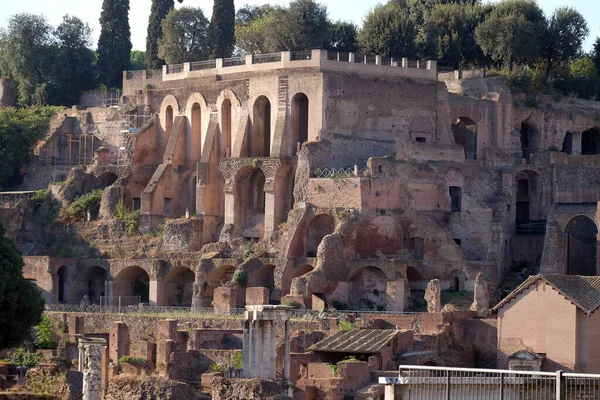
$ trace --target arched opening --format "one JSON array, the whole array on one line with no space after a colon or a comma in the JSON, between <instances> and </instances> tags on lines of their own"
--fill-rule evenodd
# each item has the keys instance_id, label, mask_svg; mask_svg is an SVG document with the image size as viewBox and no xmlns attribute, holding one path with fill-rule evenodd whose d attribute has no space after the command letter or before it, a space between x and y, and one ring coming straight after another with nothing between
<instances>
[{"instance_id":1,"label":"arched opening","mask_svg":"<svg viewBox=\"0 0 600 400\"><path fill-rule=\"evenodd\" d=\"M531 221L541 220L540 210L541 206L541 193L542 187L539 174L533 171L521 171L515 175L516 193L516 210L515 221L518 226Z\"/></svg>"},{"instance_id":2,"label":"arched opening","mask_svg":"<svg viewBox=\"0 0 600 400\"><path fill-rule=\"evenodd\" d=\"M232 108L231 103L229 99L225 99L221 106L221 158L229 158L231 155L231 127L232 123L231 118L231 112Z\"/></svg>"},{"instance_id":3,"label":"arched opening","mask_svg":"<svg viewBox=\"0 0 600 400\"><path fill-rule=\"evenodd\" d=\"M256 286L264 287L268 288L271 294L275 287L275 280L274 276L275 266L273 265L265 265L258 270L256 274L255 282Z\"/></svg>"},{"instance_id":4,"label":"arched opening","mask_svg":"<svg viewBox=\"0 0 600 400\"><path fill-rule=\"evenodd\" d=\"M87 295L89 300L91 304L100 304L101 297L105 297L106 270L98 266L94 266L87 269L83 276L83 283L85 286L85 295Z\"/></svg>"},{"instance_id":5,"label":"arched opening","mask_svg":"<svg viewBox=\"0 0 600 400\"><path fill-rule=\"evenodd\" d=\"M188 163L193 164L199 162L201 157L202 151L202 113L201 106L199 103L195 103L192 105L191 116L191 139L188 146L187 151L187 157Z\"/></svg>"},{"instance_id":6,"label":"arched opening","mask_svg":"<svg viewBox=\"0 0 600 400\"><path fill-rule=\"evenodd\" d=\"M306 243L306 257L316 257L318 247L322 240L325 236L333 233L335 229L335 220L331 216L322 214L314 217L308 225Z\"/></svg>"},{"instance_id":7,"label":"arched opening","mask_svg":"<svg viewBox=\"0 0 600 400\"><path fill-rule=\"evenodd\" d=\"M384 311L387 304L387 279L385 273L377 267L370 266L360 269L351 280L350 304L352 309L359 310L363 310Z\"/></svg>"},{"instance_id":8,"label":"arched opening","mask_svg":"<svg viewBox=\"0 0 600 400\"><path fill-rule=\"evenodd\" d=\"M301 144L308 141L309 106L309 101L307 96L302 93L298 93L292 98L291 121L292 139L290 144L291 148L290 154L292 155L296 154L297 144Z\"/></svg>"},{"instance_id":9,"label":"arched opening","mask_svg":"<svg viewBox=\"0 0 600 400\"><path fill-rule=\"evenodd\" d=\"M150 279L148 273L140 267L136 266L130 266L121 271L113 281L113 297L116 299L121 296L121 306L130 305L134 305L138 302L145 303L149 303L149 285ZM117 300L112 303L115 303L119 300Z\"/></svg>"},{"instance_id":10,"label":"arched opening","mask_svg":"<svg viewBox=\"0 0 600 400\"><path fill-rule=\"evenodd\" d=\"M164 289L166 305L168 306L187 307L191 306L193 293L193 284L195 279L195 275L193 271L184 267L175 267L168 271L164 279Z\"/></svg>"},{"instance_id":11,"label":"arched opening","mask_svg":"<svg viewBox=\"0 0 600 400\"><path fill-rule=\"evenodd\" d=\"M465 289L466 276L464 272L459 270L451 271L447 276L448 282L448 289L454 291L464 291Z\"/></svg>"},{"instance_id":12,"label":"arched opening","mask_svg":"<svg viewBox=\"0 0 600 400\"><path fill-rule=\"evenodd\" d=\"M97 188L105 188L111 185L118 179L117 175L111 172L105 172L96 178L96 184Z\"/></svg>"},{"instance_id":13,"label":"arched opening","mask_svg":"<svg viewBox=\"0 0 600 400\"><path fill-rule=\"evenodd\" d=\"M174 117L174 113L173 108L170 104L166 109L166 113L165 130L167 138L168 138L171 132L173 124Z\"/></svg>"},{"instance_id":14,"label":"arched opening","mask_svg":"<svg viewBox=\"0 0 600 400\"><path fill-rule=\"evenodd\" d=\"M593 128L583 132L581 136L581 155L595 155L600 154L600 130L597 128Z\"/></svg>"},{"instance_id":15,"label":"arched opening","mask_svg":"<svg viewBox=\"0 0 600 400\"><path fill-rule=\"evenodd\" d=\"M461 211L462 203L462 190L460 187L454 186L450 186L449 188L450 202L450 211L453 212L459 212Z\"/></svg>"},{"instance_id":16,"label":"arched opening","mask_svg":"<svg viewBox=\"0 0 600 400\"><path fill-rule=\"evenodd\" d=\"M61 266L58 270L57 272L58 284L58 302L61 303L65 303L67 300L67 269L65 266Z\"/></svg>"},{"instance_id":17,"label":"arched opening","mask_svg":"<svg viewBox=\"0 0 600 400\"><path fill-rule=\"evenodd\" d=\"M477 159L476 155L477 151L477 124L472 120L465 117L460 117L452 122L452 131L456 144L463 146L465 154L465 159L469 160L473 160Z\"/></svg>"},{"instance_id":18,"label":"arched opening","mask_svg":"<svg viewBox=\"0 0 600 400\"><path fill-rule=\"evenodd\" d=\"M567 132L563 141L562 147L561 151L565 153L570 155L573 154L573 133Z\"/></svg>"},{"instance_id":19,"label":"arched opening","mask_svg":"<svg viewBox=\"0 0 600 400\"><path fill-rule=\"evenodd\" d=\"M242 236L250 238L261 238L264 230L265 210L265 191L264 193L265 178L264 173L258 167L245 171L238 181L237 192L237 200L236 204L238 213L242 228Z\"/></svg>"},{"instance_id":20,"label":"arched opening","mask_svg":"<svg viewBox=\"0 0 600 400\"><path fill-rule=\"evenodd\" d=\"M577 216L570 221L567 226L567 274L572 275L581 275L596 276L597 241L597 236L598 230L594 221L590 218L586 216Z\"/></svg>"},{"instance_id":21,"label":"arched opening","mask_svg":"<svg viewBox=\"0 0 600 400\"><path fill-rule=\"evenodd\" d=\"M285 267L286 268L282 277L281 288L281 296L289 295L291 286L293 279L300 277L312 271L313 267L308 264L301 264L303 265Z\"/></svg>"},{"instance_id":22,"label":"arched opening","mask_svg":"<svg viewBox=\"0 0 600 400\"><path fill-rule=\"evenodd\" d=\"M522 157L529 161L531 154L537 150L540 146L539 139L539 134L537 130L531 125L523 121L521 124L520 136L522 155Z\"/></svg>"},{"instance_id":23,"label":"arched opening","mask_svg":"<svg viewBox=\"0 0 600 400\"><path fill-rule=\"evenodd\" d=\"M252 134L251 139L249 142L249 153L251 157L270 157L271 141L271 106L270 102L266 96L260 96L254 103L253 115Z\"/></svg>"},{"instance_id":24,"label":"arched opening","mask_svg":"<svg viewBox=\"0 0 600 400\"><path fill-rule=\"evenodd\" d=\"M407 278L410 289L417 290L425 290L428 283L418 269L414 267L407 267Z\"/></svg>"}]
</instances>

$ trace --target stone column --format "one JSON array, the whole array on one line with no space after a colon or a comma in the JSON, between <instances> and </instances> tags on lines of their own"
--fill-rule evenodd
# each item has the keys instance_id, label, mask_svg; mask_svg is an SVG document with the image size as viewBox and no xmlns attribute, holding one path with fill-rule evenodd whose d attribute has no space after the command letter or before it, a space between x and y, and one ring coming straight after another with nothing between
<instances>
[{"instance_id":1,"label":"stone column","mask_svg":"<svg viewBox=\"0 0 600 400\"><path fill-rule=\"evenodd\" d=\"M84 344L83 344L80 339L78 346L78 368L79 372L84 372L85 354L85 349Z\"/></svg>"},{"instance_id":2,"label":"stone column","mask_svg":"<svg viewBox=\"0 0 600 400\"><path fill-rule=\"evenodd\" d=\"M103 395L102 386L102 362L101 364L103 350L101 345L97 344L89 344L85 346L85 357L83 375L83 400L102 400Z\"/></svg>"},{"instance_id":3,"label":"stone column","mask_svg":"<svg viewBox=\"0 0 600 400\"><path fill-rule=\"evenodd\" d=\"M164 305L164 282L157 280L150 280L149 285L149 305Z\"/></svg>"},{"instance_id":4,"label":"stone column","mask_svg":"<svg viewBox=\"0 0 600 400\"><path fill-rule=\"evenodd\" d=\"M424 297L427 302L427 308L429 313L437 313L441 312L442 307L441 306L441 290L440 281L437 279L433 279L428 283Z\"/></svg>"},{"instance_id":5,"label":"stone column","mask_svg":"<svg viewBox=\"0 0 600 400\"><path fill-rule=\"evenodd\" d=\"M284 333L285 337L284 348L284 378L289 381L290 379L290 342L289 325L289 321L284 321Z\"/></svg>"},{"instance_id":6,"label":"stone column","mask_svg":"<svg viewBox=\"0 0 600 400\"><path fill-rule=\"evenodd\" d=\"M275 214L275 206L276 202L275 195L274 191L265 191L265 206L264 227L263 238L270 234L274 231L276 227Z\"/></svg>"}]
</instances>

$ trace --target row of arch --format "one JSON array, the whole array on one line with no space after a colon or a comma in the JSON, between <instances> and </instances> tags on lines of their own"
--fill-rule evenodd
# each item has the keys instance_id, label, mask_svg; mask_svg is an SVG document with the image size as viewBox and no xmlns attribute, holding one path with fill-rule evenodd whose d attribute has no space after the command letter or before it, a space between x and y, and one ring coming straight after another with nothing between
<instances>
[{"instance_id":1,"label":"row of arch","mask_svg":"<svg viewBox=\"0 0 600 400\"><path fill-rule=\"evenodd\" d=\"M256 98L249 109L249 122L239 154L234 155L241 157L271 157L273 150L273 124L274 120L273 106L267 96L261 95ZM202 94L194 93L188 100L187 116L189 125L186 137L186 163L192 164L200 161L205 138L208 116L211 112ZM289 127L290 137L283 138L284 142L281 155L286 156L296 155L297 145L308 141L309 131L309 100L306 94L299 92L294 95L291 100ZM220 112L219 127L219 135L217 147L219 159L231 157L234 152L232 127L234 122L234 117L242 115L239 110L243 105L230 89L227 94L221 96L218 108ZM172 131L175 118L179 113L179 107L176 97L169 95L163 99L161 110L162 125L165 133L165 144Z\"/></svg>"}]
</instances>

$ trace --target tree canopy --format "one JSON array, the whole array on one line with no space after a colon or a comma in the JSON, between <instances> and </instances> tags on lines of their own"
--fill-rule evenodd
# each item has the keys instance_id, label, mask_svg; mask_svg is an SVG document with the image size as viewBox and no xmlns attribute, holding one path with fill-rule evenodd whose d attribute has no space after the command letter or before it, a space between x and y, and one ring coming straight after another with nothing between
<instances>
[{"instance_id":1,"label":"tree canopy","mask_svg":"<svg viewBox=\"0 0 600 400\"><path fill-rule=\"evenodd\" d=\"M5 237L5 230L3 225L0 221L0 349L18 346L28 337L31 327L37 324L43 314L44 301L38 288L33 284L25 279L22 274L23 259L13 240Z\"/></svg>"},{"instance_id":2,"label":"tree canopy","mask_svg":"<svg viewBox=\"0 0 600 400\"><path fill-rule=\"evenodd\" d=\"M553 15L549 19L545 38L542 43L542 52L547 64L547 76L549 76L553 68L560 62L572 60L580 54L583 42L589 33L586 20L578 11L571 7L560 7L554 11Z\"/></svg>"},{"instance_id":3,"label":"tree canopy","mask_svg":"<svg viewBox=\"0 0 600 400\"><path fill-rule=\"evenodd\" d=\"M123 71L128 69L130 61L130 53L132 48L129 21L129 0L104 0L100 19L101 31L97 49L98 57L97 61L99 82L109 88L122 86Z\"/></svg>"},{"instance_id":4,"label":"tree canopy","mask_svg":"<svg viewBox=\"0 0 600 400\"><path fill-rule=\"evenodd\" d=\"M230 57L233 52L235 41L235 24L236 14L233 0L214 0L212 17L210 24L211 57L216 58L223 58Z\"/></svg>"},{"instance_id":5,"label":"tree canopy","mask_svg":"<svg viewBox=\"0 0 600 400\"><path fill-rule=\"evenodd\" d=\"M151 11L148 24L146 42L146 62L148 69L157 69L163 64L163 60L160 59L158 55L158 43L162 35L162 23L164 19L171 10L174 9L174 0L152 0Z\"/></svg>"},{"instance_id":6,"label":"tree canopy","mask_svg":"<svg viewBox=\"0 0 600 400\"><path fill-rule=\"evenodd\" d=\"M163 22L163 35L159 42L159 50L158 55L168 63L173 64L206 59L210 53L210 49L208 37L209 23L200 8L184 7L178 10L172 9Z\"/></svg>"},{"instance_id":7,"label":"tree canopy","mask_svg":"<svg viewBox=\"0 0 600 400\"><path fill-rule=\"evenodd\" d=\"M415 54L415 49L416 27L407 10L394 0L384 5L378 5L366 15L362 29L358 34L357 39L360 49L364 53L368 53L398 57L405 57Z\"/></svg>"}]
</instances>

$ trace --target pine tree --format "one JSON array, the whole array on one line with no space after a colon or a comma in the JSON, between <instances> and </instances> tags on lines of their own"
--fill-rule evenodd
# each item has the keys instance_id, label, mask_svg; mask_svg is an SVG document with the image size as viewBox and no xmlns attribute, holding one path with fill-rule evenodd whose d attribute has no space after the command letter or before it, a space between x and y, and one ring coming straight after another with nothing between
<instances>
[{"instance_id":1,"label":"pine tree","mask_svg":"<svg viewBox=\"0 0 600 400\"><path fill-rule=\"evenodd\" d=\"M233 51L235 40L235 8L233 0L214 0L213 11L211 21L210 30L211 48L212 46L211 56L215 58L223 58L230 57Z\"/></svg>"},{"instance_id":2,"label":"pine tree","mask_svg":"<svg viewBox=\"0 0 600 400\"><path fill-rule=\"evenodd\" d=\"M98 62L99 82L103 84L108 88L115 87L121 87L123 71L128 68L130 60L130 54L132 46L128 16L129 12L129 0L104 0L100 18L101 32L98 44Z\"/></svg>"},{"instance_id":3,"label":"pine tree","mask_svg":"<svg viewBox=\"0 0 600 400\"><path fill-rule=\"evenodd\" d=\"M149 18L146 42L146 51L147 69L155 69L160 68L163 62L158 56L158 42L162 35L162 22L170 10L174 8L174 0L152 0L151 13Z\"/></svg>"}]
</instances>

